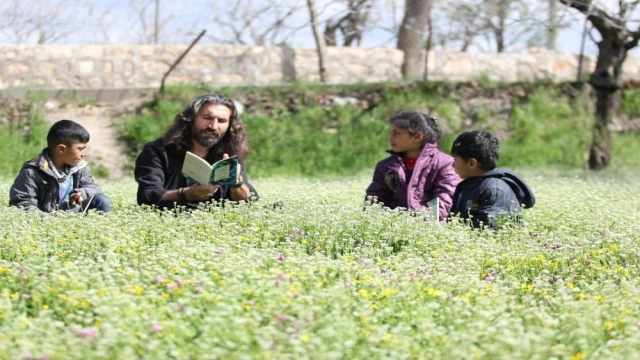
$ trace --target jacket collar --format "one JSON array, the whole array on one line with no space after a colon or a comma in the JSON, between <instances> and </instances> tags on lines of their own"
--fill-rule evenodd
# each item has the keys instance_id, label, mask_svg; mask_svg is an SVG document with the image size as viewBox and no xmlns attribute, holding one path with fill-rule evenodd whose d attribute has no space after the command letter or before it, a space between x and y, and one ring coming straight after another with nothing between
<instances>
[{"instance_id":1,"label":"jacket collar","mask_svg":"<svg viewBox=\"0 0 640 360\"><path fill-rule=\"evenodd\" d=\"M49 176L54 178L59 181L62 180L64 181L67 177L71 176L82 169L88 166L87 160L83 160L75 166L68 169L63 173L56 169L52 161L49 157L47 148L45 148L38 156L27 163L27 165L38 168L39 169Z\"/></svg>"}]
</instances>

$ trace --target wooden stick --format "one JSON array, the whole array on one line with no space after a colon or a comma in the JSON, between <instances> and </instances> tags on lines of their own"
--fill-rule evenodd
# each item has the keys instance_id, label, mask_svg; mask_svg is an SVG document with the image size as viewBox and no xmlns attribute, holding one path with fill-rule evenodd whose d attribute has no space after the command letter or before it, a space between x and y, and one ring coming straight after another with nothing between
<instances>
[{"instance_id":1,"label":"wooden stick","mask_svg":"<svg viewBox=\"0 0 640 360\"><path fill-rule=\"evenodd\" d=\"M161 94L164 90L164 87L165 81L168 76L181 61L192 48L200 39L206 32L206 28L197 36L189 46L172 65L164 75L161 82L161 86L159 91Z\"/></svg>"}]
</instances>

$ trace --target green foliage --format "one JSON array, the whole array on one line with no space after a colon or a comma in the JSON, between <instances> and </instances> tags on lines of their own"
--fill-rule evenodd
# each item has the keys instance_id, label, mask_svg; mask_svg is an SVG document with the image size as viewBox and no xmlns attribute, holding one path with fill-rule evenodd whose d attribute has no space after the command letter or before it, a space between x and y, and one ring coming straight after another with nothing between
<instances>
[{"instance_id":1,"label":"green foliage","mask_svg":"<svg viewBox=\"0 0 640 360\"><path fill-rule=\"evenodd\" d=\"M623 93L623 97L621 105L621 113L628 116L633 117L640 117L640 89L634 88L629 89L625 89Z\"/></svg>"},{"instance_id":2,"label":"green foliage","mask_svg":"<svg viewBox=\"0 0 640 360\"><path fill-rule=\"evenodd\" d=\"M109 176L109 169L105 166L101 164L98 165L91 168L91 173L94 177L99 178L108 178Z\"/></svg>"},{"instance_id":3,"label":"green foliage","mask_svg":"<svg viewBox=\"0 0 640 360\"><path fill-rule=\"evenodd\" d=\"M182 110L184 105L179 102L174 101L160 100L153 112L145 108L140 114L133 114L131 119L122 124L121 129L123 140L129 145L130 155L135 156L140 152L142 148L146 143L154 140L161 136L171 125L176 115Z\"/></svg>"},{"instance_id":4,"label":"green foliage","mask_svg":"<svg viewBox=\"0 0 640 360\"><path fill-rule=\"evenodd\" d=\"M508 124L511 135L501 144L500 159L500 165L515 167L530 166L559 165L577 167L584 166L590 141L591 116L582 109L578 108L573 108L565 101L559 98L557 93L540 90L534 93L525 105L515 105Z\"/></svg>"},{"instance_id":5,"label":"green foliage","mask_svg":"<svg viewBox=\"0 0 640 360\"><path fill-rule=\"evenodd\" d=\"M273 117L264 114L244 117L252 149L251 172L259 175L290 174L297 174L313 176L331 174L351 174L356 171L372 167L376 161L385 156L384 148L379 145L385 143L388 131L388 123L383 119L373 117L369 114L360 113L354 109L345 107L322 108L318 107L306 107L296 114L285 112Z\"/></svg>"},{"instance_id":6,"label":"green foliage","mask_svg":"<svg viewBox=\"0 0 640 360\"><path fill-rule=\"evenodd\" d=\"M640 138L637 134L629 133L624 133L620 134L615 134L612 143L612 167L640 168L640 149Z\"/></svg>"},{"instance_id":7,"label":"green foliage","mask_svg":"<svg viewBox=\"0 0 640 360\"><path fill-rule=\"evenodd\" d=\"M23 163L37 156L46 146L46 138L49 128L49 124L43 119L42 114L37 111L36 105L26 105L26 112L27 116L18 118L14 121L0 126L0 152L2 155L2 160L0 163L0 177L16 177L23 164ZM0 117L4 117L2 109L0 111Z\"/></svg>"}]
</instances>

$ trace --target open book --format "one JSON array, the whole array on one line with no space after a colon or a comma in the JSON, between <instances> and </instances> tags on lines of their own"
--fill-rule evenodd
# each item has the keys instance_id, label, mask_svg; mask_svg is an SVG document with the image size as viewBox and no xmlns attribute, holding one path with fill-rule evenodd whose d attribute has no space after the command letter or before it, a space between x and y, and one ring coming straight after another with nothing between
<instances>
[{"instance_id":1,"label":"open book","mask_svg":"<svg viewBox=\"0 0 640 360\"><path fill-rule=\"evenodd\" d=\"M208 184L231 185L236 183L241 170L241 165L237 156L221 160L211 165L204 159L192 153L187 151L182 170L182 175L201 185Z\"/></svg>"},{"instance_id":2,"label":"open book","mask_svg":"<svg viewBox=\"0 0 640 360\"><path fill-rule=\"evenodd\" d=\"M428 202L429 214L431 219L436 221L434 222L438 223L440 221L439 214L439 198L437 197Z\"/></svg>"}]
</instances>

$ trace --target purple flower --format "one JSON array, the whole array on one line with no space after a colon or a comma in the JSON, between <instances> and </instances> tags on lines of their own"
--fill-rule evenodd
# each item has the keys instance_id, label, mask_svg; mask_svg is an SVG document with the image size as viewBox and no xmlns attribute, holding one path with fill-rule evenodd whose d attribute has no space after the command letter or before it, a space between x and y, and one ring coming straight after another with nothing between
<instances>
[{"instance_id":1,"label":"purple flower","mask_svg":"<svg viewBox=\"0 0 640 360\"><path fill-rule=\"evenodd\" d=\"M550 248L553 249L558 249L562 247L563 245L560 243L554 243L550 245Z\"/></svg>"},{"instance_id":2,"label":"purple flower","mask_svg":"<svg viewBox=\"0 0 640 360\"><path fill-rule=\"evenodd\" d=\"M203 289L202 285L201 284L197 284L195 288L195 291L198 293L202 293Z\"/></svg>"},{"instance_id":3,"label":"purple flower","mask_svg":"<svg viewBox=\"0 0 640 360\"><path fill-rule=\"evenodd\" d=\"M220 255L224 255L224 252L222 250L218 249L217 248L214 252L216 253L214 254Z\"/></svg>"},{"instance_id":4,"label":"purple flower","mask_svg":"<svg viewBox=\"0 0 640 360\"><path fill-rule=\"evenodd\" d=\"M280 323L284 323L288 320L288 316L284 314L280 314L277 319Z\"/></svg>"},{"instance_id":5,"label":"purple flower","mask_svg":"<svg viewBox=\"0 0 640 360\"><path fill-rule=\"evenodd\" d=\"M372 259L368 259L360 258L360 262L365 264L366 265L374 263Z\"/></svg>"},{"instance_id":6,"label":"purple flower","mask_svg":"<svg viewBox=\"0 0 640 360\"><path fill-rule=\"evenodd\" d=\"M152 329L154 333L162 332L163 328L160 324L155 323L157 324L153 324Z\"/></svg>"},{"instance_id":7,"label":"purple flower","mask_svg":"<svg viewBox=\"0 0 640 360\"><path fill-rule=\"evenodd\" d=\"M157 276L155 279L156 282L163 282L164 280L165 279L161 276Z\"/></svg>"},{"instance_id":8,"label":"purple flower","mask_svg":"<svg viewBox=\"0 0 640 360\"><path fill-rule=\"evenodd\" d=\"M283 261L285 258L286 257L282 254L278 254L277 258L275 258L279 261Z\"/></svg>"},{"instance_id":9,"label":"purple flower","mask_svg":"<svg viewBox=\"0 0 640 360\"><path fill-rule=\"evenodd\" d=\"M96 335L96 331L95 330L91 328L87 328L87 329L78 330L74 331L74 335L77 337L84 338L92 338Z\"/></svg>"},{"instance_id":10,"label":"purple flower","mask_svg":"<svg viewBox=\"0 0 640 360\"><path fill-rule=\"evenodd\" d=\"M179 278L178 277L175 281L175 282L178 287L182 287L182 280Z\"/></svg>"}]
</instances>

